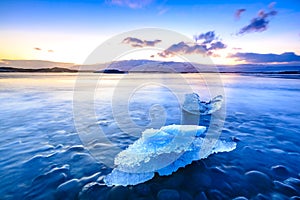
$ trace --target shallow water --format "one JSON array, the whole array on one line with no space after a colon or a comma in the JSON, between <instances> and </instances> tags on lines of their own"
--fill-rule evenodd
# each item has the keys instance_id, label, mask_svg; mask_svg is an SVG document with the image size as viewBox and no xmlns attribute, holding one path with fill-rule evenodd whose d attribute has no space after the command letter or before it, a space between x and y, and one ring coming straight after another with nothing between
<instances>
[{"instance_id":1,"label":"shallow water","mask_svg":"<svg viewBox=\"0 0 300 200\"><path fill-rule=\"evenodd\" d=\"M224 87L218 87L214 76L209 76L205 79L198 74L136 74L127 81L128 75L98 74L82 74L79 86L77 74L52 74L0 73L0 125L1 129L0 148L0 199L168 199L232 199L238 197L253 199L298 199L300 195L300 108L300 79L295 79L253 76L245 76L230 74L222 75L221 79ZM212 155L208 158L194 163L168 177L156 177L146 183L131 187L106 187L103 183L103 177L111 171L110 163L116 153L125 148L139 137L140 132L148 127L159 127L163 125L181 123L180 97L188 90L196 91L205 101L223 90L225 91L226 105L226 118L221 136L222 140L231 138L237 141L237 149L231 152ZM113 150L100 148L97 155L88 151L101 142L97 137L93 144L82 143L81 127L75 126L74 121L81 121L86 132L101 129L110 142L116 146ZM74 100L74 91L85 98ZM203 118L201 123L206 125L210 118ZM86 91L92 92L92 100L87 98L91 98ZM89 105L90 100L95 104ZM76 117L76 107L78 112Z\"/></svg>"}]
</instances>

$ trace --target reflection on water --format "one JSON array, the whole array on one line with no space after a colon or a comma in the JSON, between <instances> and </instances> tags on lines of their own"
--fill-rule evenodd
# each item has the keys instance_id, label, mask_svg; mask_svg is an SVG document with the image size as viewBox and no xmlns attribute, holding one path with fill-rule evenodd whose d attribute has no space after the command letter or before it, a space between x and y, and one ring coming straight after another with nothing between
<instances>
[{"instance_id":1,"label":"reflection on water","mask_svg":"<svg viewBox=\"0 0 300 200\"><path fill-rule=\"evenodd\" d=\"M109 188L103 185L103 177L110 172L110 168L94 159L81 142L78 132L74 124L73 105L74 87L78 74L58 73L33 74L21 73L0 73L0 125L1 129L0 148L0 199L106 199L113 199L114 194L130 199L154 199L168 188L170 196L178 193L182 199L196 199L205 196L210 199L226 199L241 196L252 198L283 199L300 195L300 132L299 117L300 79L293 79L247 76L228 74L221 75L221 80L224 86L226 102L226 119L221 138L226 139L231 137L239 142L236 150L226 154L216 154L200 162L196 162L168 177L156 177L144 184L128 188ZM179 106L182 100L180 96L186 87L200 94L203 100L209 100L219 89L214 75L208 74L136 74L126 81L126 74L82 74L82 84L74 89L84 94L88 89L93 91L93 116L83 116L95 118L95 123L87 125L90 130L102 129L110 142L123 150L136 139L138 135L125 133L115 120L111 99L115 97L116 111L127 112L132 123L142 128L151 122L151 109L165 108L165 124L176 124L180 122L181 111ZM108 148L98 154L105 159L112 159L112 150ZM139 86L126 100L124 95L127 88ZM149 84L140 85L142 79ZM89 88L92 82L96 84L94 88ZM97 140L90 145L98 146ZM127 107L122 106L125 100Z\"/></svg>"}]
</instances>

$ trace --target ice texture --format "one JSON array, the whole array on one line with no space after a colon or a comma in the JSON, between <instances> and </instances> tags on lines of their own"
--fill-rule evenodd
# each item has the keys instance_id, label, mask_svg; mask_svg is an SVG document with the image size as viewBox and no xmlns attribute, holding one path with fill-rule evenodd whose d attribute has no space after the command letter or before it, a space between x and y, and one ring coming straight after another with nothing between
<instances>
[{"instance_id":1,"label":"ice texture","mask_svg":"<svg viewBox=\"0 0 300 200\"><path fill-rule=\"evenodd\" d=\"M186 94L185 96L185 100L182 109L186 111L187 112L197 115L206 115L211 114L216 111L220 109L222 105L223 101L223 97L220 95L217 96L207 102L201 101L198 94L196 93L192 93L190 94Z\"/></svg>"},{"instance_id":2,"label":"ice texture","mask_svg":"<svg viewBox=\"0 0 300 200\"><path fill-rule=\"evenodd\" d=\"M202 126L190 125L168 125L170 126L165 126L160 129L148 129L143 132L141 137L126 149L122 151L116 156L115 161L116 168L111 173L105 177L104 181L108 186L117 185L121 185L125 186L130 185L135 185L144 182L153 178L155 171L160 175L170 175L181 167L183 167L193 162L193 161L202 159L207 157L208 155L220 152L228 152L234 150L236 147L236 143L232 142L227 142L220 140L214 141L211 151L200 155L201 147L204 140L205 132L206 128Z\"/></svg>"},{"instance_id":3,"label":"ice texture","mask_svg":"<svg viewBox=\"0 0 300 200\"><path fill-rule=\"evenodd\" d=\"M124 186L131 185L136 185L140 183L142 183L153 178L154 176L154 172L142 173L129 173L123 172L117 169L113 169L113 171L104 178L106 185L110 186L115 185L120 185Z\"/></svg>"},{"instance_id":4,"label":"ice texture","mask_svg":"<svg viewBox=\"0 0 300 200\"><path fill-rule=\"evenodd\" d=\"M184 152L188 149L194 140L195 136L203 134L206 128L201 126L189 125L168 125L170 126L165 126L158 130L156 129L148 129L143 132L141 138L136 141L125 150L121 152L116 156L115 161L115 165L117 165L119 170L126 172L133 172L137 173L144 172L151 172L166 166L173 162L175 160Z\"/></svg>"}]
</instances>

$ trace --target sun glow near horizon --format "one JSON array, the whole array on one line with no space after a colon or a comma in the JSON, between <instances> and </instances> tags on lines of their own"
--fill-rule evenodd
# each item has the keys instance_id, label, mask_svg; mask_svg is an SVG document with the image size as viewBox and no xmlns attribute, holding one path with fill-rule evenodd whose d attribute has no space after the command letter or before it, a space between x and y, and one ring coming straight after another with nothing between
<instances>
[{"instance_id":1,"label":"sun glow near horizon","mask_svg":"<svg viewBox=\"0 0 300 200\"><path fill-rule=\"evenodd\" d=\"M22 32L14 31L7 31L1 34L5 36L0 38L0 42L5 48L0 49L0 59L25 60L43 60L57 62L64 62L71 63L82 64L90 53L107 38L107 36L87 34L86 35L78 34L68 34L55 32L31 32L27 31Z\"/></svg>"},{"instance_id":2,"label":"sun glow near horizon","mask_svg":"<svg viewBox=\"0 0 300 200\"><path fill-rule=\"evenodd\" d=\"M7 31L4 35L5 37L0 38L0 42L5 48L0 49L0 59L21 60L43 60L47 61L80 64L97 64L95 63L85 63L88 56L110 36L74 34L66 34L42 32L27 32ZM114 60L134 60L143 59L148 60L167 61L182 62L186 61L184 57L181 58L176 56L165 58L157 55L163 51L162 49L148 48L143 48L129 52L124 52L124 54ZM219 64L232 65L240 63L233 60L226 56L231 52L227 50L222 50L218 55L208 56L211 60L211 64ZM99 63L105 63L113 60L107 60L99 55ZM13 47L12 43L16 44ZM201 57L202 55L196 55Z\"/></svg>"}]
</instances>

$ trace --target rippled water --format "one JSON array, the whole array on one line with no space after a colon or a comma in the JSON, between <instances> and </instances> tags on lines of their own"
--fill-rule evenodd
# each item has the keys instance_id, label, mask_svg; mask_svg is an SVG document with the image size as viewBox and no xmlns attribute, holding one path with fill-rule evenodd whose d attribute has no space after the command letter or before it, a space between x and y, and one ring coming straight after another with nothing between
<instances>
[{"instance_id":1,"label":"rippled water","mask_svg":"<svg viewBox=\"0 0 300 200\"><path fill-rule=\"evenodd\" d=\"M130 116L131 123L141 127L146 127L157 114L164 117L164 124L179 124L181 112L175 93L165 86L171 83L178 93L183 94L181 80L186 80L196 92L206 100L210 98L210 92L205 85L211 79L204 81L198 74L184 74L179 76L170 74L136 74L130 84L119 84L125 75L116 75L84 74L84 84L76 85L75 90L84 96L90 81L100 80L93 89L93 115L83 109L88 101L82 98L80 112L83 119L93 118L96 120L84 120L87 130L102 129L108 139L118 147L116 151L99 151L103 162L96 159L88 151L89 146L82 142L74 123L74 101L73 97L76 74L35 74L1 73L0 78L0 126L1 130L0 147L0 199L195 199L232 199L238 197L257 199L279 199L300 198L300 123L300 83L299 79L287 79L283 76L278 78L234 75L230 74L222 75L226 100L226 118L221 137L225 139L231 138L238 142L237 149L231 152L212 155L207 159L194 163L168 177L156 177L150 181L133 187L106 187L103 183L103 177L112 170L106 165L113 159L113 155L133 142L138 136L140 129L132 129L132 134L128 135L116 121L116 117ZM126 99L124 91L140 83L138 80L147 80L149 84L143 85L130 95L130 100ZM114 105L108 100L115 97ZM161 84L151 84L159 79ZM152 126L161 126L160 121ZM124 111L124 100L128 106ZM160 108L166 109L161 114ZM121 111L117 115L112 112ZM204 119L203 124L210 119Z\"/></svg>"}]
</instances>

